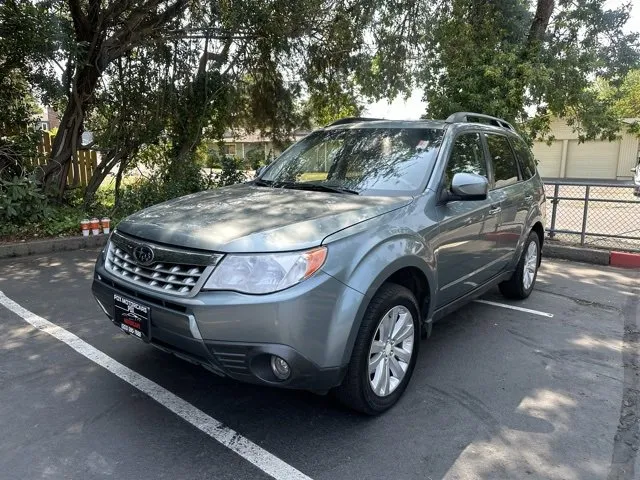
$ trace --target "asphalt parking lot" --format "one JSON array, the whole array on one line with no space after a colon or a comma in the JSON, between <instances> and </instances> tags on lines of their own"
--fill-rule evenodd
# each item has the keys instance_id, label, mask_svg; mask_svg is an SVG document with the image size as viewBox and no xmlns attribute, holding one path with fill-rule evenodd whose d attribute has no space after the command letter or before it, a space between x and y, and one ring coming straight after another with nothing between
<instances>
[{"instance_id":1,"label":"asphalt parking lot","mask_svg":"<svg viewBox=\"0 0 640 480\"><path fill-rule=\"evenodd\" d=\"M522 303L508 303L495 291L484 298L493 303L472 303L436 324L431 338L423 342L414 377L404 397L394 409L375 419L352 413L325 396L240 384L217 376L123 334L107 320L91 296L90 287L95 251L79 251L0 261L0 345L0 479L74 478L206 479L244 479L275 478L352 479L366 478L403 479L640 479L640 329L640 272L544 260L535 292ZM158 385L159 398L170 399L173 411L144 392L148 379ZM86 356L122 366L127 382ZM31 325L41 317L54 324L45 333ZM531 312L505 308L505 304L526 308ZM61 337L80 347L72 349Z\"/></svg>"}]
</instances>

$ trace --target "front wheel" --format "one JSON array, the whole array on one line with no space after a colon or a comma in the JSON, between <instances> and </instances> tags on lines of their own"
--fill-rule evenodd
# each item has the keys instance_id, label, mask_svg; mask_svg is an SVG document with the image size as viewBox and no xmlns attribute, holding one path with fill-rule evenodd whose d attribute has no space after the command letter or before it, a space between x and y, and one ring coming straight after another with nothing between
<instances>
[{"instance_id":1,"label":"front wheel","mask_svg":"<svg viewBox=\"0 0 640 480\"><path fill-rule=\"evenodd\" d=\"M341 402L354 409L367 414L375 415L383 412L395 404L403 393L412 375L418 352L420 336L420 319L417 303L411 291L404 287L394 284L385 284L380 289L370 303L362 321L344 381L334 392Z\"/></svg>"},{"instance_id":2,"label":"front wheel","mask_svg":"<svg viewBox=\"0 0 640 480\"><path fill-rule=\"evenodd\" d=\"M499 287L501 292L505 297L515 299L525 299L530 295L534 287L537 276L538 267L540 262L540 242L537 233L532 231L526 240L522 254L515 271L509 280L500 283Z\"/></svg>"}]
</instances>

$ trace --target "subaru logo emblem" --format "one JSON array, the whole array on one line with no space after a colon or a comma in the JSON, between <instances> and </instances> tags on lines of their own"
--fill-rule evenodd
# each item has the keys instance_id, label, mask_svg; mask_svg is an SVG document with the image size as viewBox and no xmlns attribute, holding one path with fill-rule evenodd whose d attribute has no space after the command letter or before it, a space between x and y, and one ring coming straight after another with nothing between
<instances>
[{"instance_id":1,"label":"subaru logo emblem","mask_svg":"<svg viewBox=\"0 0 640 480\"><path fill-rule=\"evenodd\" d=\"M141 245L134 248L133 253L134 258L139 264L144 265L148 265L153 262L154 258L154 252L152 248L146 245Z\"/></svg>"}]
</instances>

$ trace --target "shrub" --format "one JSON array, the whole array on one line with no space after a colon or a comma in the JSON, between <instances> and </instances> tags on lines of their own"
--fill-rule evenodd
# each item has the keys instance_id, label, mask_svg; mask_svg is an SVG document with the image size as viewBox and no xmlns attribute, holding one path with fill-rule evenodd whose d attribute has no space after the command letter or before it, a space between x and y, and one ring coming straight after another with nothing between
<instances>
[{"instance_id":1,"label":"shrub","mask_svg":"<svg viewBox=\"0 0 640 480\"><path fill-rule=\"evenodd\" d=\"M43 220L52 212L47 198L41 189L33 175L26 176L15 176L10 180L4 180L0 179L0 223L4 224L23 225L27 223L36 222Z\"/></svg>"},{"instance_id":2,"label":"shrub","mask_svg":"<svg viewBox=\"0 0 640 480\"><path fill-rule=\"evenodd\" d=\"M215 168L221 168L222 166L222 161L220 156L219 156L217 151L212 149L208 153L207 158L205 163L205 167L212 169Z\"/></svg>"},{"instance_id":3,"label":"shrub","mask_svg":"<svg viewBox=\"0 0 640 480\"><path fill-rule=\"evenodd\" d=\"M156 204L178 197L215 187L213 177L205 174L196 162L183 162L177 168L176 165L166 167L154 173L149 177L143 178L134 183L121 187L120 198L117 207L117 213L127 215Z\"/></svg>"},{"instance_id":4,"label":"shrub","mask_svg":"<svg viewBox=\"0 0 640 480\"><path fill-rule=\"evenodd\" d=\"M222 170L217 179L217 186L220 187L236 184L245 181L244 164L243 160L236 157L226 156L222 158L221 163Z\"/></svg>"},{"instance_id":5,"label":"shrub","mask_svg":"<svg viewBox=\"0 0 640 480\"><path fill-rule=\"evenodd\" d=\"M266 164L266 157L262 149L256 149L249 151L246 155L246 159L248 167L254 170L256 170L262 166Z\"/></svg>"}]
</instances>

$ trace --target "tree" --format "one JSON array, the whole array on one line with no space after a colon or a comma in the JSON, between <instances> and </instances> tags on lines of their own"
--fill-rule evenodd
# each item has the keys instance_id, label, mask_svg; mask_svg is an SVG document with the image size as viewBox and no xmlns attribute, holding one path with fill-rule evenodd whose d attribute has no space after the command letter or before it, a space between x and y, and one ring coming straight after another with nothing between
<instances>
[{"instance_id":1,"label":"tree","mask_svg":"<svg viewBox=\"0 0 640 480\"><path fill-rule=\"evenodd\" d=\"M10 178L22 173L25 160L35 157L37 141L41 138L41 133L37 128L39 108L30 92L29 85L19 70L13 69L0 78L0 123L0 177Z\"/></svg>"},{"instance_id":2,"label":"tree","mask_svg":"<svg viewBox=\"0 0 640 480\"><path fill-rule=\"evenodd\" d=\"M502 117L526 127L530 136L542 136L547 133L550 113L563 117L578 129L582 140L596 137L613 138L621 127L591 87L594 77L598 76L618 83L630 68L638 64L638 34L624 34L623 27L629 17L629 4L616 9L606 9L605 0L578 0L571 2L547 0L539 0L533 4L523 0L507 0L499 2L486 2L478 0L450 0L441 2L430 20L433 24L423 26L424 40L421 46L424 53L423 67L418 69L418 85L424 87L429 116L444 117L455 111L477 111Z\"/></svg>"},{"instance_id":3,"label":"tree","mask_svg":"<svg viewBox=\"0 0 640 480\"><path fill-rule=\"evenodd\" d=\"M168 102L169 79L166 75L166 65L171 63L171 53L164 50L149 52L143 49L135 49L109 67L106 73L109 79L109 87L98 91L96 95L95 107L87 119L87 125L94 135L93 148L100 151L100 161L85 190L84 200L87 205L92 202L96 191L109 173L116 169L116 191L119 191L122 176L135 161L139 151L149 145L156 145L161 142L173 111Z\"/></svg>"},{"instance_id":4,"label":"tree","mask_svg":"<svg viewBox=\"0 0 640 480\"><path fill-rule=\"evenodd\" d=\"M116 76L113 65L130 55L152 55L158 51L169 51L172 63L156 59L149 68L164 72L171 81L165 105L174 114L161 133L170 139L175 164L172 168L179 175L182 163L191 159L203 136L219 137L227 126L236 125L268 132L277 142L284 142L294 128L309 114L321 118L341 114L345 103L347 111L357 111L357 77L367 70L370 56L364 47L367 28L374 20L375 1L369 0L307 0L296 2L254 0L239 2L176 0L141 0L105 3L97 0L51 0L34 4L27 0L9 0L15 7L12 18L12 39L28 36L26 29L38 24L39 16L47 20L40 48L29 42L20 56L36 81L35 72L52 63L63 72L60 80L54 71L37 80L44 85L47 81L63 94L61 123L42 181L62 192L71 160L79 145L79 139L94 108L107 112L98 102L107 101ZM301 108L301 98L311 99L306 110ZM370 83L368 93L382 90ZM13 49L17 52L22 48L14 41Z\"/></svg>"},{"instance_id":5,"label":"tree","mask_svg":"<svg viewBox=\"0 0 640 480\"><path fill-rule=\"evenodd\" d=\"M25 162L32 159L36 155L38 142L41 138L41 133L37 127L40 112L35 95L36 91L39 97L54 101L57 97L57 85L50 78L51 66L46 62L55 60L55 51L60 45L60 41L50 40L57 29L55 18L45 9L26 1L16 0L8 0L0 4L0 113L0 175L10 176L22 174ZM41 68L35 70L34 63L40 64Z\"/></svg>"},{"instance_id":6,"label":"tree","mask_svg":"<svg viewBox=\"0 0 640 480\"><path fill-rule=\"evenodd\" d=\"M139 45L152 45L156 42L161 42L178 21L189 5L189 0L148 0L104 3L98 0L68 0L66 13L71 20L74 43L70 49L63 76L68 80L68 94L58 133L55 138L50 159L43 172L43 183L57 188L61 194L64 189L67 174L72 157L77 150L87 114L94 103L98 85L106 69L116 60L122 57ZM60 2L53 2L57 7L61 7Z\"/></svg>"},{"instance_id":7,"label":"tree","mask_svg":"<svg viewBox=\"0 0 640 480\"><path fill-rule=\"evenodd\" d=\"M623 118L640 118L640 69L636 69L629 72L624 79L618 91L613 105L613 109L616 114Z\"/></svg>"}]
</instances>

